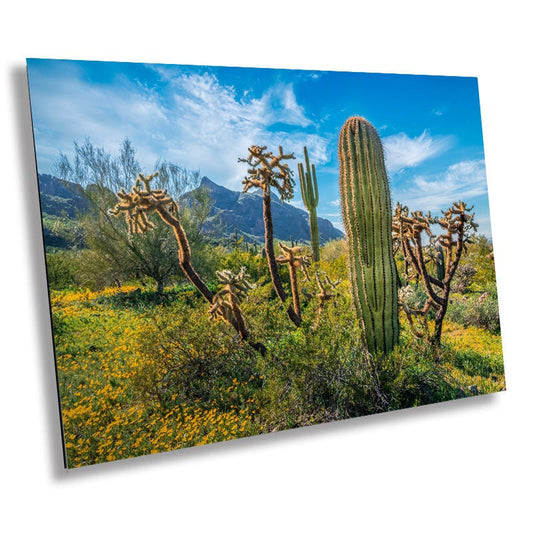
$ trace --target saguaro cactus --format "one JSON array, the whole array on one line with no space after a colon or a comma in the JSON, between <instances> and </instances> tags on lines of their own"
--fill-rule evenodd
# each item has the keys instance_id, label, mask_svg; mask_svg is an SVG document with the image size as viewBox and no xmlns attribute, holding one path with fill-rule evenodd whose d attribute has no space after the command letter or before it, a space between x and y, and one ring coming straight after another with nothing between
<instances>
[{"instance_id":1,"label":"saguaro cactus","mask_svg":"<svg viewBox=\"0 0 533 533\"><path fill-rule=\"evenodd\" d=\"M340 133L339 146L341 204L348 245L348 258L353 300L356 312L361 322L367 347L371 353L391 351L397 343L399 334L397 282L397 273L393 255L392 236L392 213L389 187L380 137L374 127L362 117L351 117L345 123Z\"/></svg>"},{"instance_id":2,"label":"saguaro cactus","mask_svg":"<svg viewBox=\"0 0 533 533\"><path fill-rule=\"evenodd\" d=\"M316 173L314 164L310 166L307 149L304 145L305 171L302 163L298 163L298 168L301 192L302 199L306 208L309 213L309 217L311 244L313 261L319 261L320 257L320 246L317 214L316 210L319 200L319 196Z\"/></svg>"}]
</instances>

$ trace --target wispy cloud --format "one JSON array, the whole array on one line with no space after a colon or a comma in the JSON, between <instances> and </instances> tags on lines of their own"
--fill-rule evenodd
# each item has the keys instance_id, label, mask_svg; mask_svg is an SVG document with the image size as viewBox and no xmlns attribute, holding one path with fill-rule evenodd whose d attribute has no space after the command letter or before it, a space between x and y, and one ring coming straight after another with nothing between
<instances>
[{"instance_id":1,"label":"wispy cloud","mask_svg":"<svg viewBox=\"0 0 533 533\"><path fill-rule=\"evenodd\" d=\"M432 137L426 129L422 134L417 137L410 137L403 132L383 138L383 142L386 164L387 169L389 173L394 173L407 168L415 167L426 160L439 155L451 147L453 140L453 136L444 136Z\"/></svg>"},{"instance_id":2,"label":"wispy cloud","mask_svg":"<svg viewBox=\"0 0 533 533\"><path fill-rule=\"evenodd\" d=\"M39 92L39 97L32 100L35 121L47 129L37 136L40 165L51 167L61 151L71 156L74 141L82 141L88 137L97 145L115 152L124 137L131 138L142 166L148 171L157 159L172 160L188 168L199 170L219 182L233 188L237 187L246 171L245 165L238 163L238 157L246 157L248 147L253 144L263 144L275 149L280 145L300 159L302 147L306 145L315 162L319 164L328 161L327 140L310 130L311 120L297 100L292 83L278 83L265 89L259 97L243 96L239 98L233 87L221 84L215 76L207 73L186 75L160 69L153 69L160 81L171 90L163 93L145 84L123 78L115 78L111 84L97 84L85 82L82 75L70 71L61 79L40 74L39 84L48 88Z\"/></svg>"},{"instance_id":3,"label":"wispy cloud","mask_svg":"<svg viewBox=\"0 0 533 533\"><path fill-rule=\"evenodd\" d=\"M398 201L413 210L436 210L444 208L459 200L466 201L471 201L476 198L487 194L487 188L485 166L484 160L468 160L451 165L445 172L431 177L417 176L409 180L410 186L392 189L393 202Z\"/></svg>"},{"instance_id":4,"label":"wispy cloud","mask_svg":"<svg viewBox=\"0 0 533 533\"><path fill-rule=\"evenodd\" d=\"M304 108L297 103L292 84L278 84L266 90L260 98L250 99L238 99L234 89L230 86L222 86L215 76L208 74L180 75L172 81L176 91L174 101L176 116L174 127L179 143L173 151L177 159L188 164L197 163L203 173L220 180L231 186L241 180L244 173L244 166L235 164L239 157L245 157L249 146L255 144L264 144L274 148L281 144L286 151L300 150L305 143L317 161L326 161L327 141L316 134L282 126L296 126L304 129L312 123L306 115ZM277 125L274 132L268 129L271 125Z\"/></svg>"}]
</instances>

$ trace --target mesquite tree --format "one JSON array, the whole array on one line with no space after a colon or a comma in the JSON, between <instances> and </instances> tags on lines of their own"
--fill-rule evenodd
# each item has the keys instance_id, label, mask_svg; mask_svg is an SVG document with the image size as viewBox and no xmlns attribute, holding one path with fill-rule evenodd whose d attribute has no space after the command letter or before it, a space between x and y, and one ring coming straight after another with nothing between
<instances>
[{"instance_id":1,"label":"mesquite tree","mask_svg":"<svg viewBox=\"0 0 533 533\"><path fill-rule=\"evenodd\" d=\"M478 225L473 222L474 214L469 214L473 207L467 208L465 202L456 202L439 217L432 217L430 212L426 216L420 211L409 212L408 208L398 204L393 215L393 238L402 252L406 265L406 286L414 275L422 281L428 299L421 309L409 309L405 302L401 303L412 326L412 315L422 316L423 322L427 322L427 315L431 308L436 311L434 331L430 336L431 344L440 345L443 322L447 310L453 277L470 240L471 233L477 230ZM436 247L437 253L437 262L434 276L428 269L428 265L434 262L427 252ZM441 235L435 235L431 225L439 225L444 231ZM422 242L423 234L426 234L429 240L425 247Z\"/></svg>"},{"instance_id":2,"label":"mesquite tree","mask_svg":"<svg viewBox=\"0 0 533 533\"><path fill-rule=\"evenodd\" d=\"M245 193L252 187L261 188L263 195L263 215L265 234L265 253L273 285L280 300L285 303L288 298L282 284L274 250L274 235L271 208L271 189L273 188L277 191L282 202L293 198L294 184L291 170L284 161L290 159L295 159L292 153L284 154L281 145L279 149L279 154L275 155L271 152L267 152L267 146L255 146L248 147L249 155L246 159L240 157L238 162L245 162L250 166L243 181L243 192ZM301 318L295 311L293 304L288 304L287 313L291 321L298 327L301 323Z\"/></svg>"}]
</instances>

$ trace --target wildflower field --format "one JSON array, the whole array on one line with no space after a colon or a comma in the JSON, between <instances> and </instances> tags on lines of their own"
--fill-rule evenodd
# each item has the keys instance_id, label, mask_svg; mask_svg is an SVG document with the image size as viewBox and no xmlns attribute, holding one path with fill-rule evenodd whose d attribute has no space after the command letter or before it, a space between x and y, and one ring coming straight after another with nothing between
<instances>
[{"instance_id":1,"label":"wildflower field","mask_svg":"<svg viewBox=\"0 0 533 533\"><path fill-rule=\"evenodd\" d=\"M74 467L189 447L323 422L502 390L505 386L500 335L483 328L446 321L441 347L437 350L411 335L406 321L402 318L400 345L387 356L372 357L362 349L360 333L352 311L349 294L343 294L320 315L320 322L310 321L297 330L288 324L283 308L273 299L264 298L271 288L263 285L253 289L243 306L255 336L263 338L268 351L263 355L243 344L226 323L208 319L208 305L200 299L192 286L184 284L168 289L162 297L154 289L131 285L95 291L76 289L52 290L51 295L60 396L68 467ZM340 265L334 259L326 266L332 271ZM304 304L312 317L313 300Z\"/></svg>"}]
</instances>

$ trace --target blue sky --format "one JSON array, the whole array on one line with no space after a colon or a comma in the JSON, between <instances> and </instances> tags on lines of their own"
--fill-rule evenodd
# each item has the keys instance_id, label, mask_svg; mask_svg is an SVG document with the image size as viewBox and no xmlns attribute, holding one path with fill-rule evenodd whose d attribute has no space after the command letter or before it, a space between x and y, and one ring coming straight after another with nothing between
<instances>
[{"instance_id":1,"label":"blue sky","mask_svg":"<svg viewBox=\"0 0 533 533\"><path fill-rule=\"evenodd\" d=\"M246 157L248 145L266 145L274 150L281 144L286 152L294 152L296 160L291 164L297 185L297 162L303 158L303 146L307 146L311 160L316 166L320 192L318 214L343 229L339 205L337 143L340 128L348 117L362 115L375 126L383 141L393 204L399 201L410 208L437 213L459 199L474 205L480 233L491 236L477 78L290 70L29 59L28 69L38 171L52 174L60 152L72 157L74 141L81 142L87 139L113 153L117 153L121 142L126 137L131 140L145 172L150 172L157 160L164 159L180 164L234 190L239 190L247 166L237 162L239 157ZM292 204L303 208L298 186Z\"/></svg>"}]
</instances>

